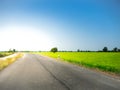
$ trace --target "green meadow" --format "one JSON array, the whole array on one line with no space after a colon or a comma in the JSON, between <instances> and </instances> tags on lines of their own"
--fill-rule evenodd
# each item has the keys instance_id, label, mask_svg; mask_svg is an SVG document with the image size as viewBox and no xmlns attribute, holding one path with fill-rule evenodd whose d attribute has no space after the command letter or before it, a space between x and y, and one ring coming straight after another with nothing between
<instances>
[{"instance_id":1,"label":"green meadow","mask_svg":"<svg viewBox=\"0 0 120 90\"><path fill-rule=\"evenodd\" d=\"M118 74L120 74L120 53L116 52L55 52L57 53L49 52L39 52L40 55L43 55L48 56L54 58L60 59L61 60L70 62L75 64L84 66L86 67L95 68L105 71L112 72Z\"/></svg>"}]
</instances>

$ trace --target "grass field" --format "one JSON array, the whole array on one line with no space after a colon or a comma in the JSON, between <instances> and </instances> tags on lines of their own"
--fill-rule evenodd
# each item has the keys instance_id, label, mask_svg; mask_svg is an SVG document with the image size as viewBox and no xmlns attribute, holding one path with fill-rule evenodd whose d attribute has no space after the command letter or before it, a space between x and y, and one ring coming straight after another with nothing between
<instances>
[{"instance_id":1,"label":"grass field","mask_svg":"<svg viewBox=\"0 0 120 90\"><path fill-rule=\"evenodd\" d=\"M87 66L85 67L95 68L105 71L107 71L115 73L120 74L120 53L116 52L117 53L113 52L59 52L55 53L49 52L39 52L39 54L44 55L55 58L60 58L62 60L66 61L80 65Z\"/></svg>"},{"instance_id":2,"label":"grass field","mask_svg":"<svg viewBox=\"0 0 120 90\"><path fill-rule=\"evenodd\" d=\"M23 54L21 53L17 53L16 55L12 57L8 57L4 58L5 59L0 58L0 70L1 70L14 62L19 58L22 57ZM3 53L3 52L2 51L2 53ZM9 52L9 54L10 54L10 53ZM7 53L7 55L8 55L8 54Z\"/></svg>"}]
</instances>

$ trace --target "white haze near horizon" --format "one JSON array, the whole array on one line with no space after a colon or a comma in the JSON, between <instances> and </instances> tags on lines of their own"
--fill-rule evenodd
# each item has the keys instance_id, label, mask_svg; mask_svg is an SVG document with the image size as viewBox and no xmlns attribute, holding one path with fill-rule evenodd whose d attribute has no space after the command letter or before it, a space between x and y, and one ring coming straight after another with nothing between
<instances>
[{"instance_id":1,"label":"white haze near horizon","mask_svg":"<svg viewBox=\"0 0 120 90\"><path fill-rule=\"evenodd\" d=\"M31 50L36 51L45 50L45 51L49 50L53 47L55 46L53 44L55 41L52 37L42 30L39 29L38 31L38 28L31 27L29 26L30 27L24 26L26 27L16 26L6 26L8 27L4 27L0 28L0 42L1 40L0 51L2 51L11 49L22 50Z\"/></svg>"}]
</instances>

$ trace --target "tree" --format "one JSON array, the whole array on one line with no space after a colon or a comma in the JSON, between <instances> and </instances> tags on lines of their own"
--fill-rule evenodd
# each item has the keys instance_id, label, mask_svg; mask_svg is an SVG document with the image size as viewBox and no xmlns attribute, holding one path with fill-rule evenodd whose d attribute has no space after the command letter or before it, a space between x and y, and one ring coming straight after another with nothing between
<instances>
[{"instance_id":1,"label":"tree","mask_svg":"<svg viewBox=\"0 0 120 90\"><path fill-rule=\"evenodd\" d=\"M105 46L103 49L103 52L107 52L108 50L107 46L106 48Z\"/></svg>"},{"instance_id":2,"label":"tree","mask_svg":"<svg viewBox=\"0 0 120 90\"><path fill-rule=\"evenodd\" d=\"M78 52L80 52L79 48L77 51Z\"/></svg>"},{"instance_id":3,"label":"tree","mask_svg":"<svg viewBox=\"0 0 120 90\"><path fill-rule=\"evenodd\" d=\"M118 52L120 52L120 49L118 49Z\"/></svg>"},{"instance_id":4,"label":"tree","mask_svg":"<svg viewBox=\"0 0 120 90\"><path fill-rule=\"evenodd\" d=\"M57 47L55 47L50 50L50 51L54 53L58 51Z\"/></svg>"},{"instance_id":5,"label":"tree","mask_svg":"<svg viewBox=\"0 0 120 90\"><path fill-rule=\"evenodd\" d=\"M9 52L12 53L16 52L16 49L9 49L8 53Z\"/></svg>"},{"instance_id":6,"label":"tree","mask_svg":"<svg viewBox=\"0 0 120 90\"><path fill-rule=\"evenodd\" d=\"M16 52L15 48L14 50L13 48L13 52Z\"/></svg>"},{"instance_id":7,"label":"tree","mask_svg":"<svg viewBox=\"0 0 120 90\"><path fill-rule=\"evenodd\" d=\"M118 48L116 47L112 49L114 50L112 51L117 52L118 50Z\"/></svg>"}]
</instances>

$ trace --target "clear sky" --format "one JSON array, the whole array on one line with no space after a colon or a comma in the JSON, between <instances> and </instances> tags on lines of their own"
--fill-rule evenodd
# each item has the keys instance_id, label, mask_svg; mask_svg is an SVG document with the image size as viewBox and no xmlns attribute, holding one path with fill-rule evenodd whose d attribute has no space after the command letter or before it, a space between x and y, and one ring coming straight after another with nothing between
<instances>
[{"instance_id":1,"label":"clear sky","mask_svg":"<svg viewBox=\"0 0 120 90\"><path fill-rule=\"evenodd\" d=\"M53 47L58 47L59 50L78 50L76 49L85 50L100 50L105 46L106 46L110 49L116 47L120 48L120 1L118 0L0 0L0 50L7 50L11 48L14 48L18 50L49 50Z\"/></svg>"}]
</instances>

